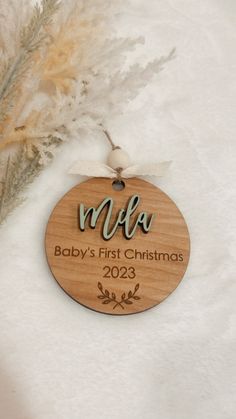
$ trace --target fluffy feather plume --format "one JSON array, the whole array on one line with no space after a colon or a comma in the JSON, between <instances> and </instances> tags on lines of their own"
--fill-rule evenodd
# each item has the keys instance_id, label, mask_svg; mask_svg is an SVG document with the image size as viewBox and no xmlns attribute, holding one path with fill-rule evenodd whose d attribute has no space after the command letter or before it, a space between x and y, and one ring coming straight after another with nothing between
<instances>
[{"instance_id":1,"label":"fluffy feather plume","mask_svg":"<svg viewBox=\"0 0 236 419\"><path fill-rule=\"evenodd\" d=\"M6 118L10 108L17 96L21 94L21 87L28 70L30 69L31 59L33 59L36 52L44 42L47 36L45 29L50 22L51 18L58 8L59 5L58 0L42 0L41 6L36 4L31 18L28 23L24 26L20 32L20 38L19 47L16 56L3 58L3 62L0 71L0 123Z\"/></svg>"},{"instance_id":2,"label":"fluffy feather plume","mask_svg":"<svg viewBox=\"0 0 236 419\"><path fill-rule=\"evenodd\" d=\"M136 63L127 70L123 69L128 52L144 42L143 38L134 39L111 39L110 15L120 3L113 4L108 0L69 0L60 4L58 0L43 0L33 8L27 0L11 0L3 6L3 0L0 0L0 54L2 63L0 67L0 151L2 151L1 183L0 196L1 202L0 223L20 202L25 188L51 160L55 154L58 145L74 136L79 136L81 129L91 130L100 129L101 124L106 125L106 118L110 119L122 111L126 103L134 98L142 87L174 57L174 50L169 54L148 64L144 68Z\"/></svg>"}]
</instances>

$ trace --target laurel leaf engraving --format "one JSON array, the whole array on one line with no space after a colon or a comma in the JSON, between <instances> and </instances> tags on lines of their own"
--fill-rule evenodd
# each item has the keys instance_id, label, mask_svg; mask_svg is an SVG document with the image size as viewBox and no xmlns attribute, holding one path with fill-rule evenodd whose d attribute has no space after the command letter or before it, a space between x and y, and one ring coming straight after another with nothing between
<instances>
[{"instance_id":1,"label":"laurel leaf engraving","mask_svg":"<svg viewBox=\"0 0 236 419\"><path fill-rule=\"evenodd\" d=\"M127 298L126 297L126 292L122 293L121 298L122 299L118 300L114 291L110 293L108 289L103 290L103 286L99 281L98 284L98 289L102 292L100 293L102 294L97 296L98 299L103 300L102 304L106 305L112 302L113 302L114 306L113 305L113 310L117 307L124 309L124 305L129 305L133 304L132 298L134 300L138 300L142 299L140 297L135 295L139 288L139 284L136 284L134 291L130 290L128 291Z\"/></svg>"},{"instance_id":2,"label":"laurel leaf engraving","mask_svg":"<svg viewBox=\"0 0 236 419\"><path fill-rule=\"evenodd\" d=\"M98 287L101 292L103 289L102 285L99 281L98 283Z\"/></svg>"}]
</instances>

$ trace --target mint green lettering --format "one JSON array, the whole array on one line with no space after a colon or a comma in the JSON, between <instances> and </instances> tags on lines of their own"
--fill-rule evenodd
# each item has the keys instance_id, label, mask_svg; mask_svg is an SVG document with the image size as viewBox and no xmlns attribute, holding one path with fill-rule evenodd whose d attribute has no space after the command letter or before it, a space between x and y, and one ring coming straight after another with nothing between
<instances>
[{"instance_id":1,"label":"mint green lettering","mask_svg":"<svg viewBox=\"0 0 236 419\"><path fill-rule=\"evenodd\" d=\"M114 203L113 199L107 196L97 208L91 207L86 210L83 203L80 204L78 208L78 225L80 230L84 232L85 228L86 220L89 219L89 226L94 229L101 214L106 211L104 220L102 228L102 235L105 240L110 240L115 234L119 226L123 227L123 232L126 239L130 239L134 236L136 232L138 227L140 227L144 233L148 233L150 231L152 223L154 218L154 214L148 216L147 212L143 212L139 213L133 223L131 218L137 209L140 202L140 198L138 195L134 195L129 199L128 204L126 209L121 209L116 217L116 220L111 227L112 210L113 212Z\"/></svg>"}]
</instances>

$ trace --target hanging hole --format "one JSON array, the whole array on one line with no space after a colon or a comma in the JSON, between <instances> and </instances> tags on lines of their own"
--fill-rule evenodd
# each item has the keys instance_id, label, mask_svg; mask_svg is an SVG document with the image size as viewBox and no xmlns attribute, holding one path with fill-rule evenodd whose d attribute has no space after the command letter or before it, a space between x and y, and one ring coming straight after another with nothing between
<instances>
[{"instance_id":1,"label":"hanging hole","mask_svg":"<svg viewBox=\"0 0 236 419\"><path fill-rule=\"evenodd\" d=\"M125 183L121 180L115 180L114 182L113 180L112 186L115 191L122 191L125 187Z\"/></svg>"}]
</instances>

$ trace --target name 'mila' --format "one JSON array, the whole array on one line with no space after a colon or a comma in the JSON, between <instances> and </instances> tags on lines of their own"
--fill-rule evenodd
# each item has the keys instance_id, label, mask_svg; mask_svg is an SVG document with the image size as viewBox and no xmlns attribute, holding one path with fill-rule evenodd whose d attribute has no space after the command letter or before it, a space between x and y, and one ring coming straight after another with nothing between
<instances>
[{"instance_id":1,"label":"name 'mila'","mask_svg":"<svg viewBox=\"0 0 236 419\"><path fill-rule=\"evenodd\" d=\"M114 204L114 200L110 197L106 197L97 208L91 207L87 209L83 203L79 204L78 209L78 226L81 231L85 231L85 227L86 221L89 217L89 227L94 229L101 214L105 212L105 216L102 228L102 235L105 240L109 240L113 237L117 230L120 225L123 229L123 233L126 239L131 239L134 235L138 227L140 227L144 233L148 233L150 231L154 215L155 214L149 215L145 211L138 213L133 223L131 218L134 213L137 209L140 202L140 197L137 195L133 195L129 200L126 209L120 209L115 219L115 222L111 226L111 221Z\"/></svg>"}]
</instances>

